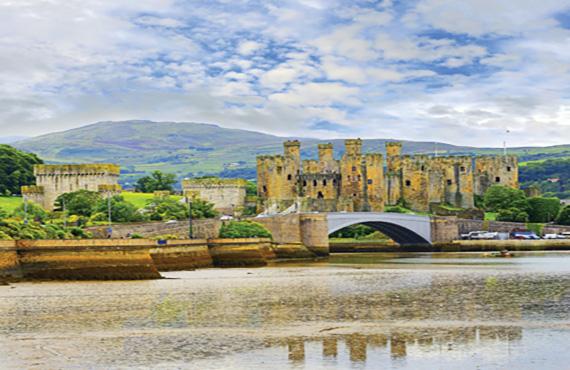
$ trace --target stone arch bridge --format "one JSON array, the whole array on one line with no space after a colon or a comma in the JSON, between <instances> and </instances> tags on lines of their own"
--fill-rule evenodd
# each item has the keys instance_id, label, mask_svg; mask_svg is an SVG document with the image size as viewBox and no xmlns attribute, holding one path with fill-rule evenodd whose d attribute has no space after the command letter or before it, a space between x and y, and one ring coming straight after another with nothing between
<instances>
[{"instance_id":1,"label":"stone arch bridge","mask_svg":"<svg viewBox=\"0 0 570 370\"><path fill-rule=\"evenodd\" d=\"M334 212L330 213L304 213L256 217L254 220L263 224L272 232L274 241L278 245L284 246L301 244L317 255L327 255L329 251L328 237L332 233L345 227L358 224L363 224L374 228L388 236L401 246L414 246L423 247L428 251L434 242L448 242L458 238L458 225L454 218L435 217L393 213L372 212Z\"/></svg>"}]
</instances>

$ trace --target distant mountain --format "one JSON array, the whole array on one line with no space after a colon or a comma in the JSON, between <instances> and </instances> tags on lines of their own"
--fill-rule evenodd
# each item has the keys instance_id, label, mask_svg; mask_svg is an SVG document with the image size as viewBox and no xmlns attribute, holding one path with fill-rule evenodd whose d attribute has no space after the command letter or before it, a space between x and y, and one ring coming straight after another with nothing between
<instances>
[{"instance_id":1,"label":"distant mountain","mask_svg":"<svg viewBox=\"0 0 570 370\"><path fill-rule=\"evenodd\" d=\"M17 148L38 154L45 161L53 163L74 163L111 162L120 164L123 170L122 182L127 183L144 174L156 169L177 174L181 178L189 176L218 175L225 177L238 177L255 178L255 159L257 155L268 154L278 154L282 152L282 142L290 138L280 137L252 131L224 128L211 124L174 122L123 121L119 122L100 122L74 129L35 137L12 143ZM497 154L503 151L497 148L478 148L452 145L443 143L403 141L403 154L422 153L433 154L436 148L439 154L469 155L474 154ZM533 160L558 157L570 157L570 145L542 148L522 148L510 149L510 152L520 155L522 160ZM302 156L308 158L317 156L317 144L323 142L333 142L337 156L341 155L343 148L343 140L324 141L310 138L302 138ZM389 139L373 139L364 141L363 148L365 152L384 152L384 144Z\"/></svg>"},{"instance_id":2,"label":"distant mountain","mask_svg":"<svg viewBox=\"0 0 570 370\"><path fill-rule=\"evenodd\" d=\"M28 138L29 137L23 136L2 136L4 137L0 137L0 144L10 144L19 141L21 141Z\"/></svg>"}]
</instances>

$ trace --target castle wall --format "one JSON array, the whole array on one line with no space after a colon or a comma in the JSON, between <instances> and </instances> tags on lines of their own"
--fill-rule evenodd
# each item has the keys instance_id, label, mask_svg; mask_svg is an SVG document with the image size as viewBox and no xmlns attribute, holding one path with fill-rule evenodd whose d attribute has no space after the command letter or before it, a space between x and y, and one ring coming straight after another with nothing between
<instances>
[{"instance_id":1,"label":"castle wall","mask_svg":"<svg viewBox=\"0 0 570 370\"><path fill-rule=\"evenodd\" d=\"M190 195L197 194L199 198L214 204L214 208L220 212L230 215L234 214L236 210L240 210L244 207L246 195L246 181L243 179L227 179L208 178L204 179L187 179L182 181L182 186L185 196Z\"/></svg>"},{"instance_id":2,"label":"castle wall","mask_svg":"<svg viewBox=\"0 0 570 370\"><path fill-rule=\"evenodd\" d=\"M478 157L474 160L475 164L475 171L474 194L482 196L489 187L493 185L501 185L515 188L519 188L518 175L518 162L516 156L509 155L505 156L492 156Z\"/></svg>"},{"instance_id":3,"label":"castle wall","mask_svg":"<svg viewBox=\"0 0 570 370\"><path fill-rule=\"evenodd\" d=\"M401 153L402 145L398 142L386 142L386 175L385 179L386 197L386 203L390 205L395 205L400 201L402 194L402 181L401 158Z\"/></svg>"}]
</instances>

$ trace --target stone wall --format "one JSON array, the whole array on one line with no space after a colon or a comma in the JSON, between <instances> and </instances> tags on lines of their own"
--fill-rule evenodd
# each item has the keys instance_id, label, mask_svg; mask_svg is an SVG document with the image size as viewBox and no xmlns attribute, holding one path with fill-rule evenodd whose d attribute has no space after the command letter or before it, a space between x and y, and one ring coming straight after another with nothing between
<instances>
[{"instance_id":1,"label":"stone wall","mask_svg":"<svg viewBox=\"0 0 570 370\"><path fill-rule=\"evenodd\" d=\"M459 239L458 221L456 217L440 217L436 216L431 218L431 231L432 243L436 243L449 242Z\"/></svg>"},{"instance_id":2,"label":"stone wall","mask_svg":"<svg viewBox=\"0 0 570 370\"><path fill-rule=\"evenodd\" d=\"M189 233L189 221L165 222L160 221L156 222L112 224L112 239L127 239L129 234L137 234L147 238L151 238L163 235L173 235L179 238L184 239L188 237ZM192 221L192 225L193 237L197 239L205 239L216 238L219 236L219 232L222 222L217 219L198 219ZM86 230L92 233L94 238L104 239L107 238L107 232L108 226L87 227Z\"/></svg>"},{"instance_id":3,"label":"stone wall","mask_svg":"<svg viewBox=\"0 0 570 370\"><path fill-rule=\"evenodd\" d=\"M160 277L149 252L149 248L155 245L155 241L143 240L18 240L17 245L17 253L22 275L26 279L37 279L44 280L61 279L84 280L110 280L155 279Z\"/></svg>"},{"instance_id":4,"label":"stone wall","mask_svg":"<svg viewBox=\"0 0 570 370\"><path fill-rule=\"evenodd\" d=\"M0 284L3 279L17 279L22 277L22 275L18 258L16 246L16 241L8 241L0 240Z\"/></svg>"},{"instance_id":5,"label":"stone wall","mask_svg":"<svg viewBox=\"0 0 570 370\"><path fill-rule=\"evenodd\" d=\"M515 229L526 229L528 228L526 223L505 222L476 220L469 220L461 219L457 221L459 233L464 234L474 231L486 231L508 233ZM558 225L552 225L548 224L543 227L543 234L570 232L570 226Z\"/></svg>"}]
</instances>

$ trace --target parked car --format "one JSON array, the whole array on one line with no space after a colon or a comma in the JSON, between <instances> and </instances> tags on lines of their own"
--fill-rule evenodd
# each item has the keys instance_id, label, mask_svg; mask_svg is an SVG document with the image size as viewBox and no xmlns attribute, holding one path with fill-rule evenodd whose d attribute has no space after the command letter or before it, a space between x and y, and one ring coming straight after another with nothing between
<instances>
[{"instance_id":1,"label":"parked car","mask_svg":"<svg viewBox=\"0 0 570 370\"><path fill-rule=\"evenodd\" d=\"M560 234L545 234L543 238L544 239L566 239L568 238L564 235Z\"/></svg>"},{"instance_id":2,"label":"parked car","mask_svg":"<svg viewBox=\"0 0 570 370\"><path fill-rule=\"evenodd\" d=\"M465 240L489 240L498 239L499 234L495 232L481 231L473 231L466 234L461 234L461 238Z\"/></svg>"},{"instance_id":3,"label":"parked car","mask_svg":"<svg viewBox=\"0 0 570 370\"><path fill-rule=\"evenodd\" d=\"M510 237L511 239L524 240L537 240L541 238L534 232L530 231L529 231L512 231Z\"/></svg>"}]
</instances>

